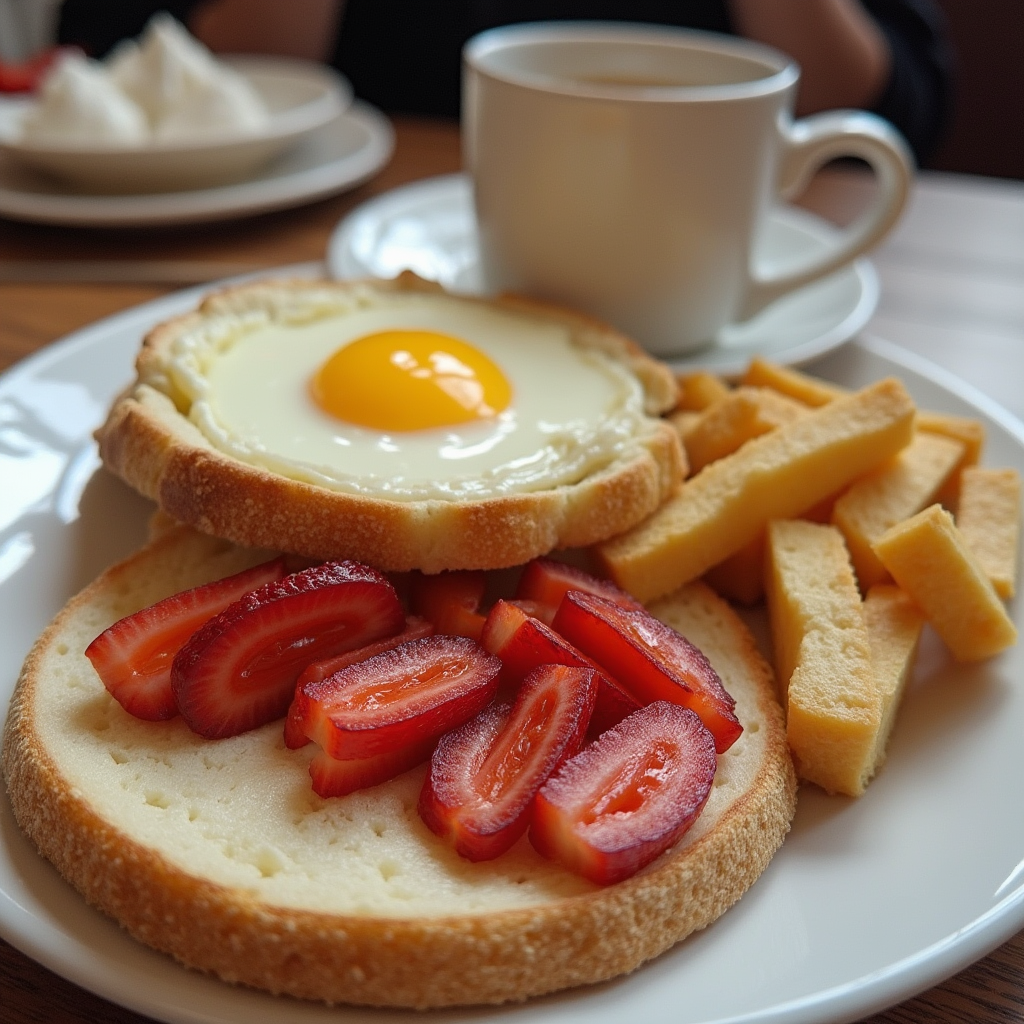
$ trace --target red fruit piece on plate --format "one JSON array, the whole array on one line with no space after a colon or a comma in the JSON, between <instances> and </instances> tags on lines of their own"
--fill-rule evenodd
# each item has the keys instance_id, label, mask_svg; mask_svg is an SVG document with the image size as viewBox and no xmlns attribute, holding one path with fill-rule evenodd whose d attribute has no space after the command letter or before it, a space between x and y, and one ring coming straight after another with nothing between
<instances>
[{"instance_id":1,"label":"red fruit piece on plate","mask_svg":"<svg viewBox=\"0 0 1024 1024\"><path fill-rule=\"evenodd\" d=\"M400 631L406 620L394 588L380 572L356 562L345 561L315 566L263 586L244 596L199 629L177 654L172 665L172 683L178 708L190 729L207 738L223 738L241 733L285 715L292 699L299 674L312 662L357 648Z\"/></svg>"},{"instance_id":2,"label":"red fruit piece on plate","mask_svg":"<svg viewBox=\"0 0 1024 1024\"><path fill-rule=\"evenodd\" d=\"M486 575L483 571L459 570L430 575L413 573L410 580L410 597L412 610L434 624L437 633L465 636L478 641L486 618L478 611L486 589Z\"/></svg>"},{"instance_id":3,"label":"red fruit piece on plate","mask_svg":"<svg viewBox=\"0 0 1024 1024\"><path fill-rule=\"evenodd\" d=\"M435 627L426 620L415 616L408 616L403 632L354 650L308 665L299 676L295 688L296 695L306 683L318 682L351 665L410 641L433 635ZM304 731L300 717L299 706L294 696L284 723L284 744L290 749L298 749L310 742Z\"/></svg>"},{"instance_id":4,"label":"red fruit piece on plate","mask_svg":"<svg viewBox=\"0 0 1024 1024\"><path fill-rule=\"evenodd\" d=\"M560 605L553 624L554 629L618 680L642 704L663 700L693 709L712 733L719 753L726 751L743 731L734 711L735 702L725 689L717 673L701 651L677 632L644 609L626 609L603 597L572 591Z\"/></svg>"},{"instance_id":5,"label":"red fruit piece on plate","mask_svg":"<svg viewBox=\"0 0 1024 1024\"><path fill-rule=\"evenodd\" d=\"M595 669L598 673L598 691L589 731L592 738L638 709L641 705L611 675L605 668L597 664L550 627L527 614L520 606L508 601L498 601L491 609L481 639L482 646L502 660L505 675L520 681L531 670L545 664L553 664Z\"/></svg>"},{"instance_id":6,"label":"red fruit piece on plate","mask_svg":"<svg viewBox=\"0 0 1024 1024\"><path fill-rule=\"evenodd\" d=\"M322 797L338 797L385 782L400 775L431 757L437 739L433 738L392 751L361 759L337 760L320 751L311 759L309 770L313 791Z\"/></svg>"},{"instance_id":7,"label":"red fruit piece on plate","mask_svg":"<svg viewBox=\"0 0 1024 1024\"><path fill-rule=\"evenodd\" d=\"M529 838L539 853L602 886L627 879L675 843L695 821L710 795L716 768L715 740L694 712L660 700L633 714L564 763L541 788L535 800Z\"/></svg>"},{"instance_id":8,"label":"red fruit piece on plate","mask_svg":"<svg viewBox=\"0 0 1024 1024\"><path fill-rule=\"evenodd\" d=\"M642 604L611 582L597 578L581 569L552 559L539 558L529 562L524 569L516 590L515 599L534 602L538 611L530 612L550 626L558 607L566 593L571 590L577 590L605 597L626 608L643 608Z\"/></svg>"},{"instance_id":9,"label":"red fruit piece on plate","mask_svg":"<svg viewBox=\"0 0 1024 1024\"><path fill-rule=\"evenodd\" d=\"M285 575L285 559L279 558L225 578L171 596L115 622L92 641L84 651L107 689L126 711L138 718L154 721L170 719L178 714L171 684L171 665L176 654L199 627L250 591Z\"/></svg>"},{"instance_id":10,"label":"red fruit piece on plate","mask_svg":"<svg viewBox=\"0 0 1024 1024\"><path fill-rule=\"evenodd\" d=\"M463 726L443 736L433 754L430 769L419 799L419 816L436 835L449 838L460 855L474 861L493 859L508 850L528 828L533 798L540 786L566 759L580 750L597 693L597 674L594 670L547 664L528 673L513 704L492 704Z\"/></svg>"},{"instance_id":11,"label":"red fruit piece on plate","mask_svg":"<svg viewBox=\"0 0 1024 1024\"><path fill-rule=\"evenodd\" d=\"M473 717L492 700L498 686L500 662L468 637L437 635L409 642L351 666L319 682L309 683L296 693L296 716L306 736L319 744L326 754L340 760L367 758L437 737Z\"/></svg>"},{"instance_id":12,"label":"red fruit piece on plate","mask_svg":"<svg viewBox=\"0 0 1024 1024\"><path fill-rule=\"evenodd\" d=\"M43 78L57 59L71 52L80 52L77 47L62 46L45 49L26 61L8 62L0 61L0 93L20 93L33 91L38 88Z\"/></svg>"}]
</instances>

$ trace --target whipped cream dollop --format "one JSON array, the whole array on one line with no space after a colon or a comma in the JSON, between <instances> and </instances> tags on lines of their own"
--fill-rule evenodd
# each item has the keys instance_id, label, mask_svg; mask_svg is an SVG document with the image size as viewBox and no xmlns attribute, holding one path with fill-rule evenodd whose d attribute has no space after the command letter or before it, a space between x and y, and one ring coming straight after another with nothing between
<instances>
[{"instance_id":1,"label":"whipped cream dollop","mask_svg":"<svg viewBox=\"0 0 1024 1024\"><path fill-rule=\"evenodd\" d=\"M76 52L70 52L59 60L43 80L39 103L27 114L22 123L22 138L32 141L94 144L98 142L128 145L143 145L151 139L149 123L141 108L118 88L102 65Z\"/></svg>"},{"instance_id":2,"label":"whipped cream dollop","mask_svg":"<svg viewBox=\"0 0 1024 1024\"><path fill-rule=\"evenodd\" d=\"M28 141L110 143L128 145L214 140L226 136L259 134L270 125L270 113L256 89L242 75L219 61L174 18L162 12L151 19L140 39L121 42L104 62L93 61L76 54L67 55L44 79L39 102L23 121L23 138Z\"/></svg>"},{"instance_id":3,"label":"whipped cream dollop","mask_svg":"<svg viewBox=\"0 0 1024 1024\"><path fill-rule=\"evenodd\" d=\"M120 44L108 58L109 73L115 84L145 112L157 142L223 134L227 132L256 133L265 129L269 122L269 112L258 93L243 76L219 61L169 14L161 13L152 18L140 42L129 40Z\"/></svg>"}]
</instances>

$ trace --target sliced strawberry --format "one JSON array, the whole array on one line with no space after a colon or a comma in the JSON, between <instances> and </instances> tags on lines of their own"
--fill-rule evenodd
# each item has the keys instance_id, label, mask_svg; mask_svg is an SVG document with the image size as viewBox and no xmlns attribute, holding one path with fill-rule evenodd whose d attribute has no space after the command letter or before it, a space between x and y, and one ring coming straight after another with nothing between
<instances>
[{"instance_id":1,"label":"sliced strawberry","mask_svg":"<svg viewBox=\"0 0 1024 1024\"><path fill-rule=\"evenodd\" d=\"M425 741L392 751L361 759L337 760L320 751L312 758L309 767L313 791L324 798L344 796L356 791L378 785L410 770L430 757L436 743L436 738L430 738Z\"/></svg>"},{"instance_id":2,"label":"sliced strawberry","mask_svg":"<svg viewBox=\"0 0 1024 1024\"><path fill-rule=\"evenodd\" d=\"M555 769L580 749L596 698L598 674L593 670L548 664L530 672L523 681L514 705L491 705L460 728L442 737L431 759L430 769L419 799L419 815L434 833L451 839L457 852L473 862L493 858L508 850L527 829L534 794Z\"/></svg>"},{"instance_id":3,"label":"sliced strawberry","mask_svg":"<svg viewBox=\"0 0 1024 1024\"><path fill-rule=\"evenodd\" d=\"M434 626L424 619L414 616L408 616L404 630L395 635L346 653L310 664L303 671L296 682L295 693L299 692L306 683L318 682L351 665L410 641L433 635ZM284 732L285 745L290 749L298 749L310 742L303 729L297 702L294 696L285 721Z\"/></svg>"},{"instance_id":4,"label":"sliced strawberry","mask_svg":"<svg viewBox=\"0 0 1024 1024\"><path fill-rule=\"evenodd\" d=\"M478 641L486 618L478 611L486 590L486 574L482 571L445 571L432 576L414 572L410 580L411 610L432 622L438 633L465 636Z\"/></svg>"},{"instance_id":5,"label":"sliced strawberry","mask_svg":"<svg viewBox=\"0 0 1024 1024\"><path fill-rule=\"evenodd\" d=\"M508 601L498 601L490 610L481 639L482 646L501 659L506 675L518 681L533 669L546 664L554 664L595 669L598 673L598 690L589 733L592 738L638 709L640 705L605 668L597 664L543 622L530 616L517 605Z\"/></svg>"},{"instance_id":6,"label":"sliced strawberry","mask_svg":"<svg viewBox=\"0 0 1024 1024\"><path fill-rule=\"evenodd\" d=\"M225 578L176 594L119 620L94 639L84 651L107 689L126 711L138 718L153 721L170 719L178 714L171 685L171 664L178 651L199 627L251 590L285 575L285 559L279 558Z\"/></svg>"},{"instance_id":7,"label":"sliced strawberry","mask_svg":"<svg viewBox=\"0 0 1024 1024\"><path fill-rule=\"evenodd\" d=\"M605 597L626 608L643 608L642 604L611 582L597 578L579 568L549 558L538 558L527 564L518 583L515 599L535 602L541 612L530 612L547 624L551 624L561 600L568 591L577 590Z\"/></svg>"},{"instance_id":8,"label":"sliced strawberry","mask_svg":"<svg viewBox=\"0 0 1024 1024\"><path fill-rule=\"evenodd\" d=\"M674 844L695 821L710 795L716 768L714 739L695 713L668 702L656 702L628 717L562 765L542 787L535 798L530 838L537 851L596 883L609 884L628 878Z\"/></svg>"},{"instance_id":9,"label":"sliced strawberry","mask_svg":"<svg viewBox=\"0 0 1024 1024\"><path fill-rule=\"evenodd\" d=\"M624 608L605 598L580 592L570 592L560 606L552 626L569 641L615 677L642 704L665 700L695 710L714 736L718 753L727 750L743 731L734 711L735 702L725 689L717 673L702 652L678 633L645 610Z\"/></svg>"},{"instance_id":10,"label":"sliced strawberry","mask_svg":"<svg viewBox=\"0 0 1024 1024\"><path fill-rule=\"evenodd\" d=\"M500 662L469 638L437 635L409 642L351 666L319 682L309 683L296 693L296 717L307 737L317 742L329 756L342 760L370 757L439 736L469 720L491 701L498 687Z\"/></svg>"},{"instance_id":11,"label":"sliced strawberry","mask_svg":"<svg viewBox=\"0 0 1024 1024\"><path fill-rule=\"evenodd\" d=\"M171 679L178 708L189 727L206 738L222 738L243 732L285 715L294 693L297 677L309 663L362 646L400 631L406 620L393 587L381 573L359 563L345 561L315 566L254 590L199 629L174 658Z\"/></svg>"}]
</instances>

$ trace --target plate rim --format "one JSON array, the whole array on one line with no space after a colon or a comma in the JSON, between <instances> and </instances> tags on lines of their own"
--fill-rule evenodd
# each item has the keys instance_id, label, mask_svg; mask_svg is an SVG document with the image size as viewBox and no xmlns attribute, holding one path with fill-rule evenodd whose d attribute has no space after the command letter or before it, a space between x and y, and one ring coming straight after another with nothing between
<instances>
[{"instance_id":1,"label":"plate rim","mask_svg":"<svg viewBox=\"0 0 1024 1024\"><path fill-rule=\"evenodd\" d=\"M368 199L347 213L335 226L328 240L326 258L329 271L335 278L344 279L366 276L366 269L353 254L352 239L369 224L380 218L379 211L383 208L413 204L422 193L438 192L437 201L449 200L464 201L463 196L471 196L470 178L466 172L456 172L421 179L398 186ZM801 366L844 344L864 328L877 308L880 296L879 278L871 260L863 254L836 272L835 276L846 275L855 279L858 287L857 300L844 314L840 320L816 337L770 353L771 358L786 365ZM706 369L729 376L741 373L751 355L750 348L737 348L733 354L729 346L714 346L690 354L663 358L677 373ZM790 205L780 204L768 211L770 216L817 238L829 240L841 232L840 228L810 211Z\"/></svg>"},{"instance_id":2,"label":"plate rim","mask_svg":"<svg viewBox=\"0 0 1024 1024\"><path fill-rule=\"evenodd\" d=\"M938 983L1001 945L1024 926L1024 883L968 923L913 954L892 963L879 970L810 995L742 1015L709 1019L705 1024L818 1024L825 1020L840 1024L894 1005ZM166 1006L155 993L138 993L131 985L121 988L107 976L97 980L83 963L62 959L61 950L15 928L12 918L23 916L28 920L39 920L9 893L0 876L0 933L10 944L55 973L113 1003L169 1022L241 1020L238 1016ZM192 303L212 286L200 285L128 308L82 328L12 365L0 375L0 398L9 395L24 380L91 345L101 344L113 331L135 329ZM1024 449L1024 423L985 394L929 360L870 333L852 343L887 362L923 378L996 423ZM315 1004L294 1004L288 1001L279 1004L292 1019L340 1013ZM92 958L111 956L96 947L86 946L56 923L43 920L43 925ZM381 1019L381 1012L361 1007L343 1007L345 1019ZM264 994L235 989L214 980L215 990L228 996L241 993L265 998ZM70 887L65 894L77 910L87 906ZM8 817L9 799L3 791L0 818ZM455 1011L461 1020L475 1008ZM205 975L189 975L198 981L212 983ZM285 1019L273 1011L265 1020ZM6 720L7 706L0 708L0 719ZM281 267L276 272L293 272L296 267ZM110 920L91 910L106 924ZM478 1007L482 1015L492 1011Z\"/></svg>"}]
</instances>

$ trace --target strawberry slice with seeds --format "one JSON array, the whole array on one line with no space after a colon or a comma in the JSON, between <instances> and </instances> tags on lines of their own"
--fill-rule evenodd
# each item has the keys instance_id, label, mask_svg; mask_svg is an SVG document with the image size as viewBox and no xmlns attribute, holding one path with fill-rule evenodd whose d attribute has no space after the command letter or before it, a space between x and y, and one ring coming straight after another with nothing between
<instances>
[{"instance_id":1,"label":"strawberry slice with seeds","mask_svg":"<svg viewBox=\"0 0 1024 1024\"><path fill-rule=\"evenodd\" d=\"M320 751L312 758L309 767L313 791L322 797L338 797L383 783L402 774L430 758L437 739L433 738L392 751L361 759L337 760Z\"/></svg>"},{"instance_id":2,"label":"strawberry slice with seeds","mask_svg":"<svg viewBox=\"0 0 1024 1024\"><path fill-rule=\"evenodd\" d=\"M421 818L435 834L450 839L459 855L473 861L492 859L507 851L527 829L534 795L551 773L580 749L597 694L597 673L590 669L547 664L528 673L513 704L491 705L460 728L443 736L434 752L418 805Z\"/></svg>"},{"instance_id":3,"label":"strawberry slice with seeds","mask_svg":"<svg viewBox=\"0 0 1024 1024\"><path fill-rule=\"evenodd\" d=\"M518 681L523 679L529 671L542 665L553 664L593 669L598 672L598 688L588 736L596 736L642 706L606 669L588 657L550 627L529 615L514 602L497 601L489 613L481 639L482 646L501 659L505 676Z\"/></svg>"},{"instance_id":4,"label":"strawberry slice with seeds","mask_svg":"<svg viewBox=\"0 0 1024 1024\"><path fill-rule=\"evenodd\" d=\"M175 699L183 718L194 732L211 739L236 735L283 716L288 710L299 674L310 664L399 632L406 621L394 588L380 572L356 562L345 561L315 566L263 586L244 596L199 629L175 656L171 673Z\"/></svg>"},{"instance_id":5,"label":"strawberry slice with seeds","mask_svg":"<svg viewBox=\"0 0 1024 1024\"><path fill-rule=\"evenodd\" d=\"M323 680L305 685L296 695L296 718L306 736L319 744L326 754L339 760L368 758L440 736L471 718L492 700L498 687L500 661L467 637L437 635L412 641L355 664Z\"/></svg>"},{"instance_id":6,"label":"strawberry slice with seeds","mask_svg":"<svg viewBox=\"0 0 1024 1024\"><path fill-rule=\"evenodd\" d=\"M307 683L318 682L351 665L410 641L433 635L435 627L427 620L414 616L408 616L404 630L396 635L339 655L308 665L298 678L295 689L296 695ZM303 729L298 704L293 697L285 722L284 731L285 745L290 749L298 749L310 742Z\"/></svg>"},{"instance_id":7,"label":"strawberry slice with seeds","mask_svg":"<svg viewBox=\"0 0 1024 1024\"><path fill-rule=\"evenodd\" d=\"M239 573L171 596L117 621L92 641L84 652L107 689L126 711L136 717L151 721L167 720L178 715L171 684L171 665L176 654L199 627L250 591L285 575L285 560L278 558Z\"/></svg>"},{"instance_id":8,"label":"strawberry slice with seeds","mask_svg":"<svg viewBox=\"0 0 1024 1024\"><path fill-rule=\"evenodd\" d=\"M487 581L484 571L460 570L443 572L432 576L414 572L410 580L411 610L432 622L438 633L465 636L478 641L486 618L478 610L483 599Z\"/></svg>"},{"instance_id":9,"label":"strawberry slice with seeds","mask_svg":"<svg viewBox=\"0 0 1024 1024\"><path fill-rule=\"evenodd\" d=\"M643 608L642 604L611 582L597 578L581 569L549 558L538 558L527 564L520 578L515 595L516 601L533 601L540 611L530 612L550 626L557 610L565 594L571 590L576 590L603 596L626 608Z\"/></svg>"},{"instance_id":10,"label":"strawberry slice with seeds","mask_svg":"<svg viewBox=\"0 0 1024 1024\"><path fill-rule=\"evenodd\" d=\"M743 731L734 711L735 702L725 689L717 673L701 651L678 633L645 610L625 608L603 597L577 591L568 593L560 605L552 626L567 640L609 672L642 704L663 700L694 709L712 733L719 753L726 751Z\"/></svg>"},{"instance_id":11,"label":"strawberry slice with seeds","mask_svg":"<svg viewBox=\"0 0 1024 1024\"><path fill-rule=\"evenodd\" d=\"M563 764L540 789L535 800L529 838L539 853L602 886L628 878L673 845L695 821L710 795L716 768L715 740L694 712L660 700L633 714Z\"/></svg>"}]
</instances>

